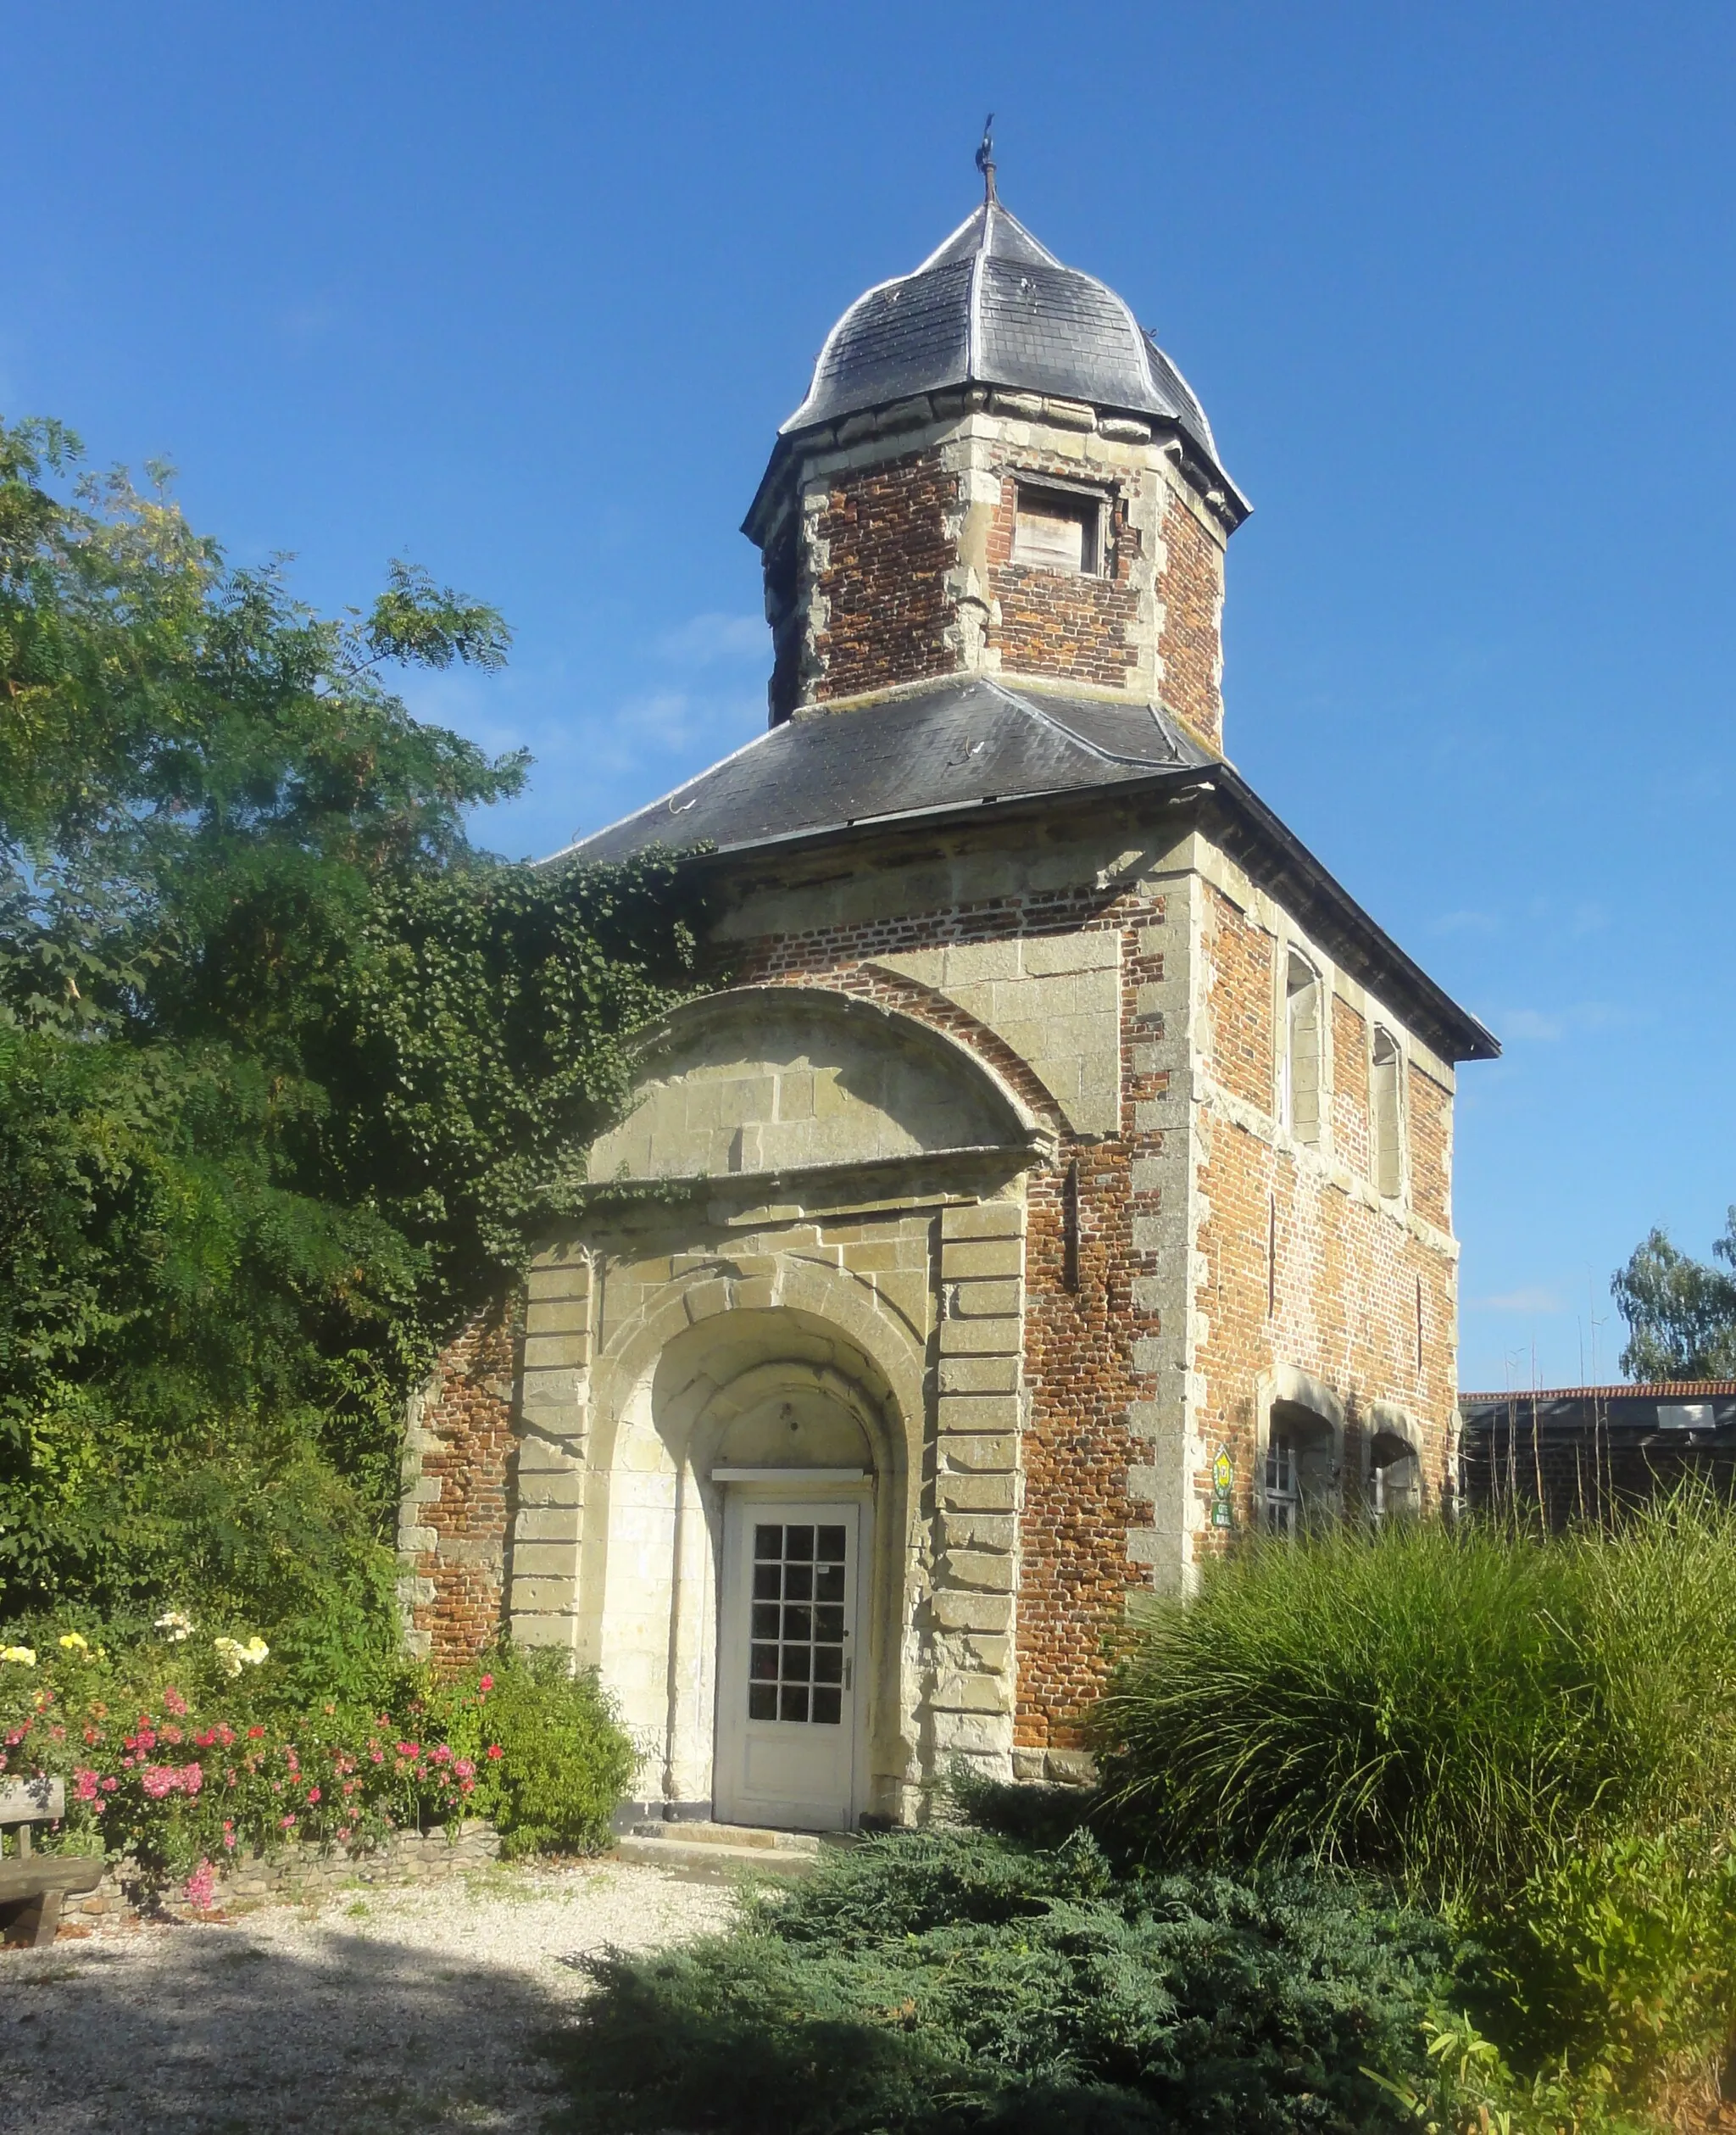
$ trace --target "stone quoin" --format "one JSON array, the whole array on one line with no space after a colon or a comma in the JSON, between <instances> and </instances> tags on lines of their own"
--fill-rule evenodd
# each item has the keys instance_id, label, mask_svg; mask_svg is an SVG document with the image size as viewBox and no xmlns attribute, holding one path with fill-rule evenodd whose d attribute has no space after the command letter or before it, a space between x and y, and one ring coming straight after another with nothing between
<instances>
[{"instance_id":1,"label":"stone quoin","mask_svg":"<svg viewBox=\"0 0 1736 2135\"><path fill-rule=\"evenodd\" d=\"M595 1198L537 1257L515 1314L467 1330L415 1406L406 1452L403 1605L413 1647L452 1664L505 1627L600 1670L644 1751L639 1792L656 1813L809 1828L914 1821L956 1758L1005 1778L1076 1778L1088 1764L1082 1723L1133 1597L1182 1591L1238 1532L1440 1502L1455 1474L1455 1266L1449 1192L1455 1068L1499 1051L1268 811L1223 753L1221 627L1225 548L1247 513L1197 398L1119 296L1053 256L998 202L991 175L985 203L921 266L859 298L827 337L804 402L781 431L744 527L761 552L771 650L768 732L664 799L542 864L553 869L703 844L715 990L643 1034L634 1100L588 1154Z\"/></svg>"}]
</instances>

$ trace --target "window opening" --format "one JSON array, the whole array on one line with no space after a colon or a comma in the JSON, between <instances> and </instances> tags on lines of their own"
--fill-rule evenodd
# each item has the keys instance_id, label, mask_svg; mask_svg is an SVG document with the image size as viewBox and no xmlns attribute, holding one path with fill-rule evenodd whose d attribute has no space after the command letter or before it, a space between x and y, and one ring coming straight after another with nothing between
<instances>
[{"instance_id":1,"label":"window opening","mask_svg":"<svg viewBox=\"0 0 1736 2135\"><path fill-rule=\"evenodd\" d=\"M846 1530L843 1525L762 1523L755 1526L748 1698L749 1719L810 1725L840 1725L847 1670L845 1657Z\"/></svg>"},{"instance_id":2,"label":"window opening","mask_svg":"<svg viewBox=\"0 0 1736 2135\"><path fill-rule=\"evenodd\" d=\"M1288 956L1286 976L1285 1029L1280 1107L1282 1122L1299 1140L1312 1144L1319 1139L1321 1115L1321 1053L1320 981L1312 966L1296 951Z\"/></svg>"},{"instance_id":3,"label":"window opening","mask_svg":"<svg viewBox=\"0 0 1736 2135\"><path fill-rule=\"evenodd\" d=\"M1377 1024L1374 1028L1371 1074L1371 1119L1373 1148L1373 1175L1377 1191L1385 1198L1398 1198L1402 1187L1401 1101L1401 1056L1395 1040L1388 1031Z\"/></svg>"},{"instance_id":4,"label":"window opening","mask_svg":"<svg viewBox=\"0 0 1736 2135\"><path fill-rule=\"evenodd\" d=\"M1372 1450L1371 1494L1372 1516L1377 1524L1393 1517L1416 1513L1422 1506L1422 1467L1416 1451L1395 1433L1383 1431L1376 1435Z\"/></svg>"},{"instance_id":5,"label":"window opening","mask_svg":"<svg viewBox=\"0 0 1736 2135\"><path fill-rule=\"evenodd\" d=\"M1275 1425L1269 1435L1266 1459L1266 1524L1269 1532L1288 1537L1296 1536L1300 1525L1301 1501L1299 1453L1295 1437L1288 1428Z\"/></svg>"},{"instance_id":6,"label":"window opening","mask_svg":"<svg viewBox=\"0 0 1736 2135\"><path fill-rule=\"evenodd\" d=\"M1012 555L1015 562L1077 575L1099 575L1102 570L1101 503L1097 498L1027 488L1021 484L1017 488Z\"/></svg>"}]
</instances>

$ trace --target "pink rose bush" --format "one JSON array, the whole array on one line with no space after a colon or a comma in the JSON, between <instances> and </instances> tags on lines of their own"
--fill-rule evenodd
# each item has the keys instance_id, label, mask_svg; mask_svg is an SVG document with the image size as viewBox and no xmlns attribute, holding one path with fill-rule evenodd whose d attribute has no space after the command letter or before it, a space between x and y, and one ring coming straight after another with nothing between
<instances>
[{"instance_id":1,"label":"pink rose bush","mask_svg":"<svg viewBox=\"0 0 1736 2135\"><path fill-rule=\"evenodd\" d=\"M31 1687L0 1705L0 1780L53 1775L66 1781L67 1813L63 1830L46 1841L70 1850L132 1855L148 1872L187 1878L187 1897L197 1908L209 1905L212 1864L242 1849L265 1852L288 1841L363 1848L400 1829L428 1830L493 1809L498 1787L479 1783L479 1760L444 1740L426 1741L391 1714L348 1718L332 1707L297 1721L223 1711L224 1691L168 1683L146 1704L112 1708L94 1692L103 1682L90 1669L69 1669L64 1677L41 1667L25 1679ZM467 1737L478 1731L486 1692L447 1694L441 1703ZM492 1776L499 1768L498 1744L486 1768Z\"/></svg>"}]
</instances>

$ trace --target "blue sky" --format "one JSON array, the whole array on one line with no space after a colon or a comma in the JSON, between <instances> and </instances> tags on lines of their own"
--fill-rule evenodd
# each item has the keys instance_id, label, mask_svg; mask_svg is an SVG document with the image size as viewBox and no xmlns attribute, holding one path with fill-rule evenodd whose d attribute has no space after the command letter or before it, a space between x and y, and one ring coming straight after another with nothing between
<instances>
[{"instance_id":1,"label":"blue sky","mask_svg":"<svg viewBox=\"0 0 1736 2135\"><path fill-rule=\"evenodd\" d=\"M971 207L980 120L994 107L1004 197L1049 245L1122 291L1201 392L1230 469L1257 507L1229 555L1227 739L1242 769L1375 915L1507 1042L1505 1059L1462 1076L1457 1177L1466 1385L1574 1381L1620 1348L1607 1277L1652 1223L1703 1254L1736 1192L1729 1067L1736 1045L1729 865L1736 547L1734 10L1710 5L1345 5L826 7L25 6L6 0L8 238L0 302L0 410L63 415L102 460L171 457L192 517L246 561L292 550L298 588L325 605L365 599L392 553L499 603L519 632L510 672L418 688L418 709L538 759L529 794L480 828L509 854L547 850L628 809L759 730L767 658L754 553L735 529L827 326L861 287L914 265Z\"/></svg>"}]
</instances>

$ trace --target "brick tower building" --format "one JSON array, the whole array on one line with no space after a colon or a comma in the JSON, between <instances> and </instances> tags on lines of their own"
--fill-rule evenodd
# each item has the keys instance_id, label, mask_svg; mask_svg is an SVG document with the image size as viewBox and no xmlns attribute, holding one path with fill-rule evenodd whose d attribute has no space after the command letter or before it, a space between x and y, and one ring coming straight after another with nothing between
<instances>
[{"instance_id":1,"label":"brick tower building","mask_svg":"<svg viewBox=\"0 0 1736 2135\"><path fill-rule=\"evenodd\" d=\"M960 1754L1024 1777L1073 1771L1110 1633L1141 1590L1177 1591L1238 1531L1436 1500L1453 1486L1456 1253L1449 1201L1455 1064L1498 1050L1264 806L1223 754L1220 625L1226 544L1247 513L1197 398L1119 296L1055 259L993 197L919 267L859 298L827 337L806 398L781 431L744 528L761 550L773 655L767 733L654 805L547 864L616 860L655 845L705 845L716 989L644 1034L637 1101L590 1153L594 1200L533 1268L520 1331L471 1329L413 1417L403 1540L412 1636L449 1654L498 1621L601 1669L644 1747L643 1793L673 1814L816 1828L919 1814L924 1787Z\"/></svg>"}]
</instances>

